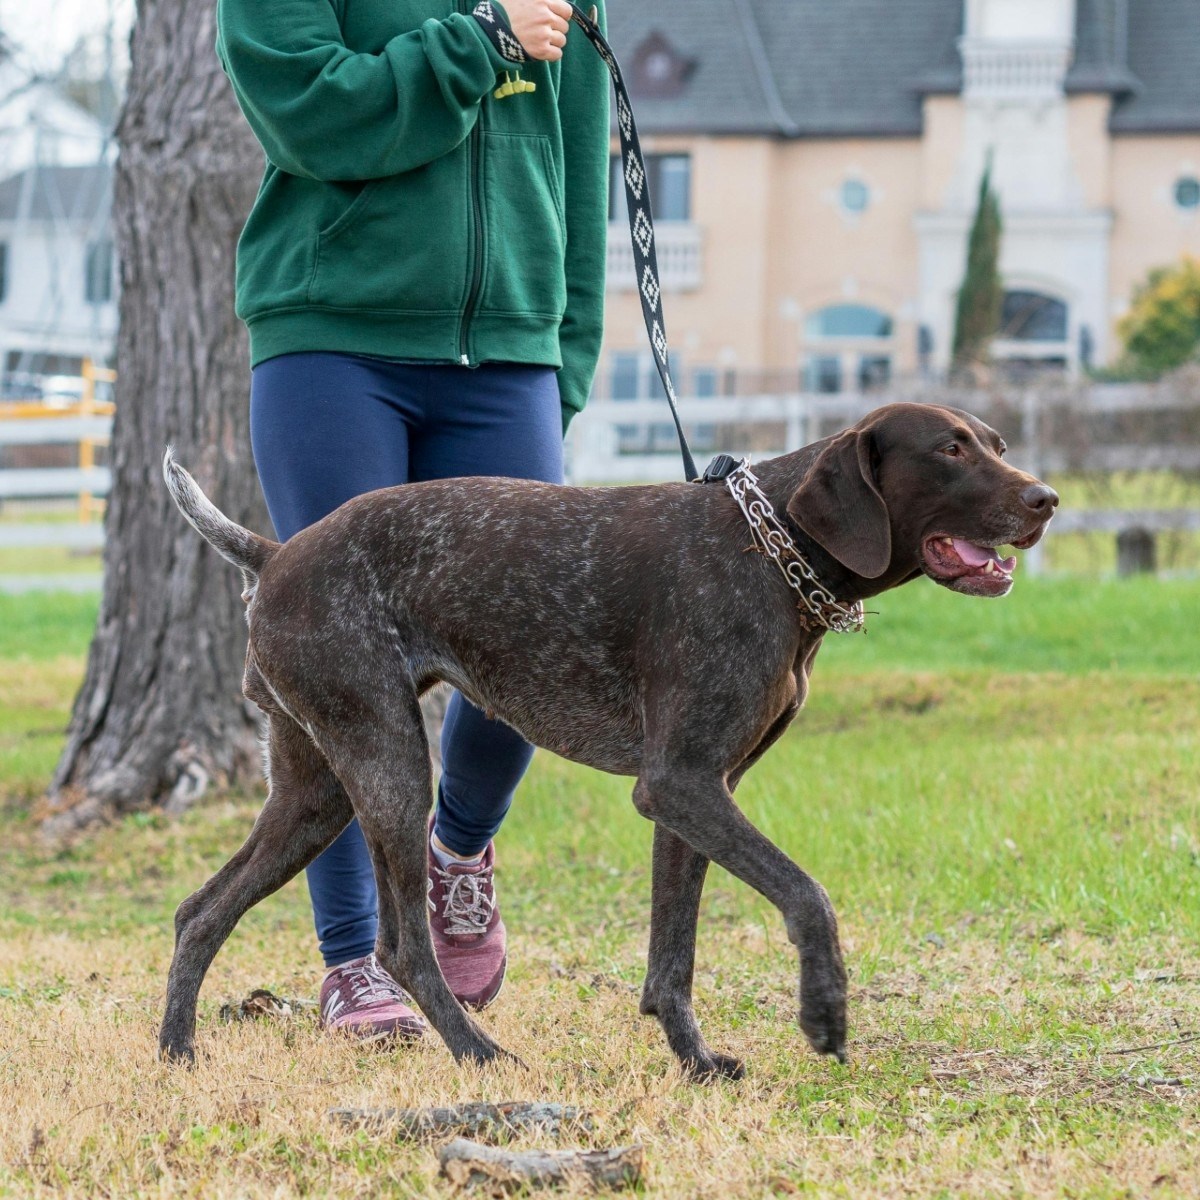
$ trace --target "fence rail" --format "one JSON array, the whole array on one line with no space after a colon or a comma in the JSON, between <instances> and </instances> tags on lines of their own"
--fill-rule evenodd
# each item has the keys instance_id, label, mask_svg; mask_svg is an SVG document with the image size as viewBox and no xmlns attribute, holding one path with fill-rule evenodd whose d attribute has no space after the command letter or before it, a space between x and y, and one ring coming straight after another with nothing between
<instances>
[{"instance_id":1,"label":"fence rail","mask_svg":"<svg viewBox=\"0 0 1200 1200\"><path fill-rule=\"evenodd\" d=\"M78 467L11 467L0 469L0 500L74 499L78 507L78 522L0 525L0 549L28 549L56 547L78 550L96 550L103 545L103 527L92 518L112 487L111 469L94 464L95 447L111 440L113 405L93 399L95 379L111 379L111 373L95 371L84 379L91 390L78 405L62 409L27 403L0 407L0 447L19 447L73 445L78 447Z\"/></svg>"},{"instance_id":2,"label":"fence rail","mask_svg":"<svg viewBox=\"0 0 1200 1200\"><path fill-rule=\"evenodd\" d=\"M957 396L954 401L1001 426L1010 445L1009 459L1033 473L1175 470L1200 473L1200 397L1183 388L1101 385L1065 398L1031 389L994 396ZM93 497L107 496L112 484L110 469L91 465L93 447L110 439L112 407L89 402L68 411L27 406L0 412L0 446L80 445L80 466L0 468L0 502L7 499L78 498L81 503L79 523L0 525L0 548L62 547L91 550L103 545L103 528L90 517ZM681 407L701 465L706 453L720 451L759 459L798 448L858 419L888 400L877 394L852 393L835 395L773 394L683 400ZM681 466L665 400L616 401L595 400L573 421L568 453L570 482L591 484L680 479ZM1051 526L1052 533L1200 532L1200 508L1111 509L1062 511ZM1189 421L1195 411L1197 428L1184 437L1154 432L1156 419ZM1104 438L1077 435L1090 422L1104 426ZM1063 432L1063 413L1074 422L1075 437Z\"/></svg>"}]
</instances>

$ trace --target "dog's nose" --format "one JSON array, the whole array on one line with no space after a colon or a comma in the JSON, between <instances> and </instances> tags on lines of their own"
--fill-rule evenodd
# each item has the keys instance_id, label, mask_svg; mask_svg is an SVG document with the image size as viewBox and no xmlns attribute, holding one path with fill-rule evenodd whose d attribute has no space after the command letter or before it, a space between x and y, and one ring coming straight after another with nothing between
<instances>
[{"instance_id":1,"label":"dog's nose","mask_svg":"<svg viewBox=\"0 0 1200 1200\"><path fill-rule=\"evenodd\" d=\"M1059 503L1059 496L1055 490L1041 483L1027 485L1020 493L1020 500L1031 510L1040 516L1049 517Z\"/></svg>"}]
</instances>

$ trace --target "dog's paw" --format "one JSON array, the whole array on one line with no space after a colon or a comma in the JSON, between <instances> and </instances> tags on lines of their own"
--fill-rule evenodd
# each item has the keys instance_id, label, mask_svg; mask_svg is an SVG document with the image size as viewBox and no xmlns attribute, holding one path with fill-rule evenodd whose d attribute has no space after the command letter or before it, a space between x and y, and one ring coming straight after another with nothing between
<instances>
[{"instance_id":1,"label":"dog's paw","mask_svg":"<svg viewBox=\"0 0 1200 1200\"><path fill-rule=\"evenodd\" d=\"M194 1046L191 1042L178 1042L163 1040L159 1046L159 1059L168 1064L186 1067L194 1066L196 1058Z\"/></svg>"},{"instance_id":2,"label":"dog's paw","mask_svg":"<svg viewBox=\"0 0 1200 1200\"><path fill-rule=\"evenodd\" d=\"M506 1050L486 1035L482 1035L463 1047L451 1048L457 1062L479 1065L494 1063L511 1063L528 1070L524 1061L514 1054Z\"/></svg>"},{"instance_id":3,"label":"dog's paw","mask_svg":"<svg viewBox=\"0 0 1200 1200\"><path fill-rule=\"evenodd\" d=\"M819 1054L833 1056L841 1063L846 1063L847 1023L845 993L837 989L815 990L801 989L800 1027L813 1050Z\"/></svg>"},{"instance_id":4,"label":"dog's paw","mask_svg":"<svg viewBox=\"0 0 1200 1200\"><path fill-rule=\"evenodd\" d=\"M681 1068L685 1076L693 1082L702 1083L714 1082L720 1079L741 1080L745 1074L745 1067L741 1060L734 1057L706 1050L703 1054L681 1061Z\"/></svg>"}]
</instances>

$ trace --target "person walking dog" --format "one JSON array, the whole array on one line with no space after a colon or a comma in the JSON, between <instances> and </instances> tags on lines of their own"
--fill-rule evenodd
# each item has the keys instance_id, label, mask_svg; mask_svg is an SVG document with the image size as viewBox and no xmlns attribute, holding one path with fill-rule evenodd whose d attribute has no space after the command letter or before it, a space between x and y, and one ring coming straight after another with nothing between
<instances>
[{"instance_id":1,"label":"person walking dog","mask_svg":"<svg viewBox=\"0 0 1200 1200\"><path fill-rule=\"evenodd\" d=\"M529 59L517 72L483 33L489 5L452 0L218 0L217 52L266 158L265 176L237 248L237 312L248 327L252 351L251 436L255 463L276 533L285 541L356 495L405 482L476 474L562 482L562 434L589 394L601 342L607 217L609 120L607 69L573 25L566 0L504 0L502 11ZM440 966L456 998L481 1009L499 993L507 965L506 932L496 900L493 841L534 748L455 693L446 712L441 744L443 768L429 840L429 917ZM371 1040L420 1036L425 1026L407 996L375 960L376 893L368 849L356 822L308 867L307 876L325 973L319 1004L323 1026Z\"/></svg>"}]
</instances>

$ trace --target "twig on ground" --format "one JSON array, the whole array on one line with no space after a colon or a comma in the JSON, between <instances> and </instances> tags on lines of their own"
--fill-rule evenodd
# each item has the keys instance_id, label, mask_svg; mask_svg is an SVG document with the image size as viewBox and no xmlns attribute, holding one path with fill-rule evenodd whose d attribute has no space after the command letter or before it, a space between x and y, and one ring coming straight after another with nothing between
<instances>
[{"instance_id":1,"label":"twig on ground","mask_svg":"<svg viewBox=\"0 0 1200 1200\"><path fill-rule=\"evenodd\" d=\"M1200 1041L1200 1032L1190 1032L1177 1038L1156 1043L1120 1048L1104 1051L1103 1053L1118 1055L1129 1054L1175 1046Z\"/></svg>"},{"instance_id":2,"label":"twig on ground","mask_svg":"<svg viewBox=\"0 0 1200 1200\"><path fill-rule=\"evenodd\" d=\"M1180 1077L1168 1078L1130 1075L1129 1073L1118 1076L1119 1080L1143 1087L1158 1087L1162 1086L1183 1089L1190 1088L1192 1084L1190 1080Z\"/></svg>"},{"instance_id":3,"label":"twig on ground","mask_svg":"<svg viewBox=\"0 0 1200 1200\"><path fill-rule=\"evenodd\" d=\"M617 1188L636 1184L640 1180L644 1158L641 1144L601 1151L566 1150L552 1151L539 1150L513 1151L488 1146L462 1139L456 1139L441 1148L439 1155L442 1173L454 1184L464 1187L486 1186L493 1191L513 1190L525 1186L555 1186L582 1177L597 1187Z\"/></svg>"},{"instance_id":4,"label":"twig on ground","mask_svg":"<svg viewBox=\"0 0 1200 1200\"><path fill-rule=\"evenodd\" d=\"M520 1102L507 1101L494 1104L483 1102L418 1109L371 1109L337 1108L329 1109L329 1118L342 1125L375 1133L395 1132L398 1139L404 1140L429 1138L452 1134L485 1136L533 1129L557 1135L565 1125L589 1132L594 1127L589 1113L576 1107L554 1103Z\"/></svg>"}]
</instances>

